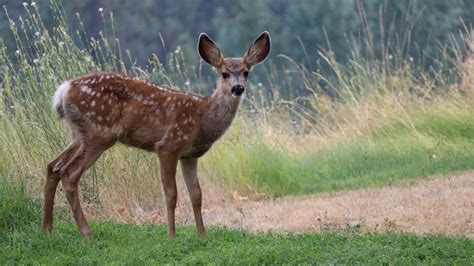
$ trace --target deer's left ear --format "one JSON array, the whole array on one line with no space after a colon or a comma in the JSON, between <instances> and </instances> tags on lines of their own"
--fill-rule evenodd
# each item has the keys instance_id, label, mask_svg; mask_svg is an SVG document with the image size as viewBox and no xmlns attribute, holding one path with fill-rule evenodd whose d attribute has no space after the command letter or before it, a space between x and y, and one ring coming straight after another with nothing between
<instances>
[{"instance_id":1,"label":"deer's left ear","mask_svg":"<svg viewBox=\"0 0 474 266\"><path fill-rule=\"evenodd\" d=\"M268 55L270 51L270 37L269 33L266 31L262 33L248 49L243 58L244 58L244 62L247 66L249 69L253 66L262 63Z\"/></svg>"}]
</instances>

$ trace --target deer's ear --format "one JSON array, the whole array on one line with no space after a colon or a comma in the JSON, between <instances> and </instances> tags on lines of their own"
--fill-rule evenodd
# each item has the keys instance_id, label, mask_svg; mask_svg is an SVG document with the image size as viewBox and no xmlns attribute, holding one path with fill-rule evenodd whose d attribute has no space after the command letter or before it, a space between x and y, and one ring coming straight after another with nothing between
<instances>
[{"instance_id":1,"label":"deer's ear","mask_svg":"<svg viewBox=\"0 0 474 266\"><path fill-rule=\"evenodd\" d=\"M270 51L270 37L269 33L266 31L262 33L248 49L243 58L244 58L244 62L247 66L249 69L253 66L263 62L268 55Z\"/></svg>"},{"instance_id":2,"label":"deer's ear","mask_svg":"<svg viewBox=\"0 0 474 266\"><path fill-rule=\"evenodd\" d=\"M199 54L204 61L213 66L217 68L221 67L224 62L224 59L220 51L215 44L205 33L201 33L199 37L198 46L198 50Z\"/></svg>"}]
</instances>

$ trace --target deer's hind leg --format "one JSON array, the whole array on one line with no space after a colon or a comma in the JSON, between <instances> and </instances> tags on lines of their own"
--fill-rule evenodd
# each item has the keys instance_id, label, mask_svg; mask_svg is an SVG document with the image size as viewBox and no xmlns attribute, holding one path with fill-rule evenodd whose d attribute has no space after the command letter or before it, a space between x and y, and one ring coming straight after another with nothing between
<instances>
[{"instance_id":1,"label":"deer's hind leg","mask_svg":"<svg viewBox=\"0 0 474 266\"><path fill-rule=\"evenodd\" d=\"M85 238L91 238L92 236L90 228L86 220L80 203L78 186L81 175L100 157L101 153L113 145L116 140L112 138L106 139L102 137L101 139L95 138L90 140L86 139L82 139L78 150L74 156L61 170L60 175L64 191L76 223L81 234Z\"/></svg>"},{"instance_id":2,"label":"deer's hind leg","mask_svg":"<svg viewBox=\"0 0 474 266\"><path fill-rule=\"evenodd\" d=\"M80 142L73 140L66 149L64 149L62 153L47 165L47 174L44 189L44 202L43 209L42 228L46 231L51 231L53 224L53 210L55 194L58 184L60 180L59 171L74 155L78 150L80 146Z\"/></svg>"}]
</instances>

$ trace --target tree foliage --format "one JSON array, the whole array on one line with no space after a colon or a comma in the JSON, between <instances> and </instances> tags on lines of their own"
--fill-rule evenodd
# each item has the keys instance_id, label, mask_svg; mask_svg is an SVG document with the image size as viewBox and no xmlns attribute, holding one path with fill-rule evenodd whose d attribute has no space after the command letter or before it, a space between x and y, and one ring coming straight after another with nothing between
<instances>
[{"instance_id":1,"label":"tree foliage","mask_svg":"<svg viewBox=\"0 0 474 266\"><path fill-rule=\"evenodd\" d=\"M420 51L424 51L426 57L431 58L440 52L439 46L450 41L450 32L455 33L470 27L474 20L474 1L466 0L399 0L395 1L377 0L302 0L298 1L270 0L255 1L251 0L232 1L228 0L145 0L141 1L91 0L73 0L62 2L73 28L83 29L93 37L97 37L111 13L113 13L115 36L120 40L122 47L129 49L132 55L141 63L146 63L153 52L162 58L179 46L187 57L196 58L195 48L197 37L200 32L207 32L218 44L226 56L241 56L250 42L264 30L268 30L272 34L273 47L273 57L279 54L288 55L297 62L302 62L311 67L317 61L317 49L330 49L338 59L344 61L349 55L350 48L356 45L369 56L382 57L394 52L396 46L403 57L421 58ZM11 18L16 20L25 10L22 2L13 0L3 0L2 5L7 8ZM9 22L3 14L0 18L0 28L3 39L10 51L14 51L14 42L8 34ZM54 24L54 20L48 12L47 1L37 2L46 23ZM76 18L76 14L80 14L82 23Z\"/></svg>"}]
</instances>

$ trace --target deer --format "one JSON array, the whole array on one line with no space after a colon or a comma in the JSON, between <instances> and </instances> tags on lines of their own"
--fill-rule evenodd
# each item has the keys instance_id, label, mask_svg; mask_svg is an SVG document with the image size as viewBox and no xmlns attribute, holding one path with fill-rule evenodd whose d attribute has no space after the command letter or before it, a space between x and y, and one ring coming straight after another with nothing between
<instances>
[{"instance_id":1,"label":"deer","mask_svg":"<svg viewBox=\"0 0 474 266\"><path fill-rule=\"evenodd\" d=\"M128 146L156 153L159 160L161 182L166 206L168 239L172 239L176 236L175 219L175 212L177 200L176 174L178 162L190 197L195 220L197 234L200 238L206 235L201 211L202 193L197 174L198 159L208 151L211 147L229 128L239 109L248 81L249 74L253 67L263 62L270 52L270 34L265 31L252 43L242 57L224 57L212 39L206 33L201 33L198 40L197 49L202 60L211 65L219 75L213 93L208 96L174 90L168 87L154 84L148 81L120 74L108 73L90 73L65 82L58 86L53 98L53 107L60 119L65 121L71 130L72 139L69 145L53 160L47 164L47 173L44 188L44 200L42 222L42 229L48 233L53 227L53 211L55 194L60 180L76 224L83 238L92 238L92 233L81 207L79 191L79 181L83 173L95 163L102 153L119 142Z\"/></svg>"}]
</instances>

